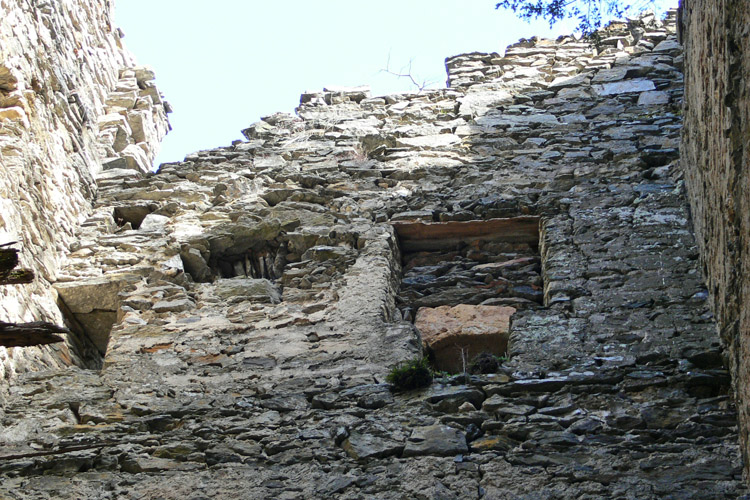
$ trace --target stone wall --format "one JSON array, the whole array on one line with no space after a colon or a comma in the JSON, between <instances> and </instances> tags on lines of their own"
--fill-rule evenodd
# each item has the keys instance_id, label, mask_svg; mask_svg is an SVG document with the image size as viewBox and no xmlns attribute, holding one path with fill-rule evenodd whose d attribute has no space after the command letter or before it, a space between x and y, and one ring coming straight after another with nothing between
<instances>
[{"instance_id":1,"label":"stone wall","mask_svg":"<svg viewBox=\"0 0 750 500\"><path fill-rule=\"evenodd\" d=\"M681 125L682 59L673 11L665 24L650 16L609 26L598 49L571 37L523 40L502 53L460 55L446 60L451 88L420 93L371 97L364 87L303 94L297 115L275 114L245 129L246 141L198 153L145 177L114 169L100 180L92 221L81 229L78 246L55 285L71 314L106 353L101 372L73 367L18 376L0 414L0 496L11 498L354 498L734 499L745 493L730 382L701 276L678 161ZM503 307L508 359L492 373L441 373L429 388L397 393L384 381L391 367L424 351L412 312L416 303L438 305L434 296L462 307ZM404 225L427 225L439 255L419 255L426 242L406 241ZM501 236L466 235L483 224L511 228ZM510 220L539 221L532 232L515 229Z\"/></svg>"},{"instance_id":2,"label":"stone wall","mask_svg":"<svg viewBox=\"0 0 750 500\"><path fill-rule=\"evenodd\" d=\"M740 434L746 470L750 461L750 310L748 306L750 299L750 98L748 83L750 79L750 6L747 2L716 0L682 0L683 38L685 46L685 108L682 156L703 271L707 281L720 336L725 346L733 378L740 419Z\"/></svg>"},{"instance_id":3,"label":"stone wall","mask_svg":"<svg viewBox=\"0 0 750 500\"><path fill-rule=\"evenodd\" d=\"M0 244L15 242L20 251L22 266L33 269L38 277L32 285L0 286L0 320L12 322L47 321L62 324L63 319L51 283L60 280L59 272L70 253L81 248L77 235L81 227L102 222L88 219L98 190L97 179L108 176L114 167L143 172L149 171L161 139L169 127L166 116L168 109L153 84L153 75L148 69L136 67L132 56L123 48L120 31L112 25L112 1L54 1L2 0L0 24ZM7 349L0 346L0 380L11 378L18 371L67 366L71 364L90 365L90 342L84 337L69 336L67 344L41 348Z\"/></svg>"}]
</instances>

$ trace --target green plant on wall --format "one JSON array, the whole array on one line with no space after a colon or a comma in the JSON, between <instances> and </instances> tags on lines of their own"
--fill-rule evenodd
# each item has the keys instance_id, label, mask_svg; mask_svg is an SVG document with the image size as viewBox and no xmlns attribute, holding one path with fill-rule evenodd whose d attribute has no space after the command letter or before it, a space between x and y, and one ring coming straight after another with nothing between
<instances>
[{"instance_id":1,"label":"green plant on wall","mask_svg":"<svg viewBox=\"0 0 750 500\"><path fill-rule=\"evenodd\" d=\"M422 356L400 363L391 369L385 380L397 391L405 391L429 386L432 383L433 375L427 358Z\"/></svg>"}]
</instances>

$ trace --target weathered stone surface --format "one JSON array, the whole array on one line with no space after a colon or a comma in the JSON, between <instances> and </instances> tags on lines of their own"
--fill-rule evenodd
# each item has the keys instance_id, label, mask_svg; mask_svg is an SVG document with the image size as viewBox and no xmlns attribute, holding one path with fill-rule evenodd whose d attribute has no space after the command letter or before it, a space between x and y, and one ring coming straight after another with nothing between
<instances>
[{"instance_id":1,"label":"weathered stone surface","mask_svg":"<svg viewBox=\"0 0 750 500\"><path fill-rule=\"evenodd\" d=\"M748 49L747 26L750 19L750 6L746 3L700 1L689 2L681 9L684 22L682 37L685 45L685 127L682 132L681 163L684 170L702 264L719 333L729 361L739 411L741 447L747 476L750 472L750 360L748 343L750 328L749 275L750 188L748 182L750 175L750 100L747 95L747 85L750 78L750 53ZM678 48L664 41L656 47L669 52ZM714 36L706 37L706 32L713 32Z\"/></svg>"},{"instance_id":2,"label":"weathered stone surface","mask_svg":"<svg viewBox=\"0 0 750 500\"><path fill-rule=\"evenodd\" d=\"M468 452L468 448L465 435L459 430L445 425L435 425L423 427L415 428L406 442L403 452L404 457L422 456L424 455L447 456L456 455Z\"/></svg>"},{"instance_id":3,"label":"weathered stone surface","mask_svg":"<svg viewBox=\"0 0 750 500\"><path fill-rule=\"evenodd\" d=\"M453 373L461 372L468 368L468 362L480 353L485 352L500 356L506 354L508 333L510 328L510 318L516 311L515 307L487 306L462 304L453 307L445 306L434 308L420 308L416 313L415 326L421 334L424 344L434 353L436 368Z\"/></svg>"},{"instance_id":4,"label":"weathered stone surface","mask_svg":"<svg viewBox=\"0 0 750 500\"><path fill-rule=\"evenodd\" d=\"M358 432L354 432L343 442L342 446L347 453L353 458L357 460L366 460L376 458L382 458L400 454L404 448L404 443L392 440L386 437L367 434L363 434Z\"/></svg>"},{"instance_id":5,"label":"weathered stone surface","mask_svg":"<svg viewBox=\"0 0 750 500\"><path fill-rule=\"evenodd\" d=\"M630 80L612 83L607 83L593 86L594 90L600 95L604 96L611 95L615 95L624 93L639 92L652 91L656 89L652 81L643 79L645 80Z\"/></svg>"},{"instance_id":6,"label":"weathered stone surface","mask_svg":"<svg viewBox=\"0 0 750 500\"><path fill-rule=\"evenodd\" d=\"M36 253L32 259L67 284L127 274L135 280L122 289L101 370L58 369L67 352L51 347L0 364L14 379L0 391L0 496L39 498L237 498L419 498L738 498L748 493L742 483L735 410L698 260L677 162L681 116L673 107L682 97L681 57L673 50L675 12L664 22L651 16L610 25L598 49L573 37L522 40L501 54L467 53L446 60L451 88L373 98L360 88L305 93L296 114L272 114L244 131L248 141L195 153L148 176L118 166L72 187L91 186L80 198L90 216L69 219L71 248L63 265ZM417 305L440 301L516 308L509 333L508 356L494 372L438 376L430 389L391 393L385 380L391 366L424 353L413 320ZM536 218L535 232L527 240L433 237L436 249L409 249L390 221L398 219L475 223L517 217ZM146 70L126 69L103 79L113 85L100 99L116 106L161 101ZM152 139L139 108L125 123L101 131L100 158L115 158L133 142L126 132ZM621 84L620 90L636 88L650 81L655 89L599 95L592 85ZM278 301L257 300L236 283L260 283L265 298L279 290ZM398 140L443 136L451 143L432 147ZM0 86L25 86L24 73L14 68ZM666 93L668 103L637 103L643 92ZM83 345L81 359L102 359L94 346ZM30 228L28 238L44 244L50 235ZM13 204L0 196L0 215ZM22 121L3 121L3 127L23 127Z\"/></svg>"},{"instance_id":7,"label":"weathered stone surface","mask_svg":"<svg viewBox=\"0 0 750 500\"><path fill-rule=\"evenodd\" d=\"M0 225L0 243L19 241L26 250L21 263L35 271L39 279L25 287L4 287L0 292L0 321L23 322L35 319L61 324L63 320L51 284L56 282L69 254L81 248L80 225L93 223L92 203L100 186L97 180L106 158L108 168L127 168L128 162L122 152L130 146L143 171L149 170L168 126L165 103L138 99L148 85L152 94L159 94L153 84L153 74L135 79L133 56L123 47L119 30L113 28L113 4L83 0L66 3L53 2L43 5L14 0L3 4L0 19ZM53 348L0 349L0 382L16 374L31 369L69 366L73 363L93 366L86 360L90 342L75 327L64 345ZM134 131L129 122L134 113L144 118L139 129ZM108 169L103 185L117 171Z\"/></svg>"},{"instance_id":8,"label":"weathered stone surface","mask_svg":"<svg viewBox=\"0 0 750 500\"><path fill-rule=\"evenodd\" d=\"M248 301L270 303L280 303L281 296L278 290L269 280L264 279L232 278L219 280L216 285L215 292L218 297L224 300L238 298Z\"/></svg>"}]
</instances>

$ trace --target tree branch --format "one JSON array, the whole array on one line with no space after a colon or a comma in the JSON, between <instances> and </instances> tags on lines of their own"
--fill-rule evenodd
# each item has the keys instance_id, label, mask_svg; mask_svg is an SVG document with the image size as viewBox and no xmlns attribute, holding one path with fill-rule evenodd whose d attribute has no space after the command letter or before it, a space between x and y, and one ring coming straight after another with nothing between
<instances>
[{"instance_id":1,"label":"tree branch","mask_svg":"<svg viewBox=\"0 0 750 500\"><path fill-rule=\"evenodd\" d=\"M390 69L390 54L389 52L387 63L385 68L380 70L380 72L384 72L399 78L408 78L411 82L418 90L418 92L422 92L426 88L434 83L426 79L420 83L415 77L412 73L411 70L413 60L410 60L407 66L403 68L398 72L394 71Z\"/></svg>"}]
</instances>

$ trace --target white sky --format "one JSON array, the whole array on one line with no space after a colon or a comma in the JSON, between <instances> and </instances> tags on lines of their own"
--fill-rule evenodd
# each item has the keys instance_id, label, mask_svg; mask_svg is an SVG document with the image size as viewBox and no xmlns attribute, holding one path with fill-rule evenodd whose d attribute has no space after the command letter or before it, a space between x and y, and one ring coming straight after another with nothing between
<instances>
[{"instance_id":1,"label":"white sky","mask_svg":"<svg viewBox=\"0 0 750 500\"><path fill-rule=\"evenodd\" d=\"M211 0L116 0L116 23L126 33L125 42L141 64L153 67L157 74L156 84L175 109L170 118L173 129L162 144L162 150L156 162L179 161L194 151L229 145L233 140L242 138L240 131L260 118L278 111L292 112L304 90L320 90L326 86L371 85L373 95L415 90L409 81L383 72L390 58L390 69L397 72L411 63L411 73L419 79L434 82L433 87L445 87L444 58L466 52L502 52L506 46L523 37L554 37L572 32L575 23L558 24L551 32L545 22L525 23L505 12L495 10L493 0L379 0L371 3L358 0ZM659 7L676 7L678 0L657 0Z\"/></svg>"}]
</instances>

